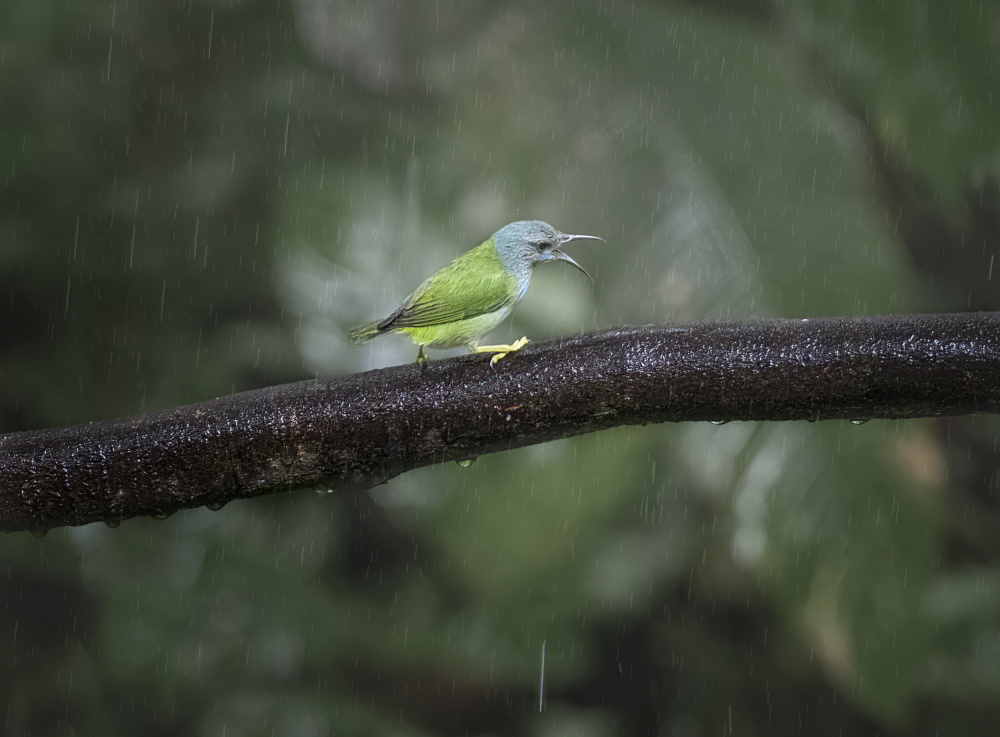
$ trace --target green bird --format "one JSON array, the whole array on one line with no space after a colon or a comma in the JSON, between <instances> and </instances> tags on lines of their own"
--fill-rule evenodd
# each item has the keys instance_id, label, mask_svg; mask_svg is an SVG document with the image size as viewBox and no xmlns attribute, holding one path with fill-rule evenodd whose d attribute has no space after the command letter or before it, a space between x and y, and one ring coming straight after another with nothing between
<instances>
[{"instance_id":1,"label":"green bird","mask_svg":"<svg viewBox=\"0 0 1000 737\"><path fill-rule=\"evenodd\" d=\"M460 256L425 281L410 294L394 312L382 320L352 329L350 339L359 344L386 333L399 332L407 335L419 348L417 363L425 365L424 347L441 348L467 347L470 351L492 353L491 366L506 355L523 347L530 341L525 336L511 344L480 346L478 341L503 321L526 293L534 265L543 261L564 261L590 276L583 267L559 249L569 241L583 239L604 240L596 236L563 234L543 221L518 221L504 226L483 243Z\"/></svg>"}]
</instances>

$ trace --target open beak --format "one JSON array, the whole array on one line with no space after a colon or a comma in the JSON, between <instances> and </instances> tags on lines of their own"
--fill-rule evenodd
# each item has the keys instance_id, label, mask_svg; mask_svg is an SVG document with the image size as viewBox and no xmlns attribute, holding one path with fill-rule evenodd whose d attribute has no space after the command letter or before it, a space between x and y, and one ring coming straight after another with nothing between
<instances>
[{"instance_id":1,"label":"open beak","mask_svg":"<svg viewBox=\"0 0 1000 737\"><path fill-rule=\"evenodd\" d=\"M587 276L593 281L593 277L578 263L565 253L557 249L554 249L549 252L551 258L565 262L575 267Z\"/></svg>"},{"instance_id":2,"label":"open beak","mask_svg":"<svg viewBox=\"0 0 1000 737\"><path fill-rule=\"evenodd\" d=\"M560 244L549 252L550 257L556 260L563 261L571 265L583 273L593 281L593 277L578 263L565 253L558 248L571 240L588 239L599 240L604 241L604 239L596 236L586 235L579 235L561 234Z\"/></svg>"}]
</instances>

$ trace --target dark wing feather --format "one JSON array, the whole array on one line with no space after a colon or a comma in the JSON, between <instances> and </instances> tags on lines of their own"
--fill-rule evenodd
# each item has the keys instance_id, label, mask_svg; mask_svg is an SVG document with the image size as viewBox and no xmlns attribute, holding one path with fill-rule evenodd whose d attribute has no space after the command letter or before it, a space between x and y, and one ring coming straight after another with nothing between
<instances>
[{"instance_id":1,"label":"dark wing feather","mask_svg":"<svg viewBox=\"0 0 1000 737\"><path fill-rule=\"evenodd\" d=\"M451 323L496 311L511 304L514 300L507 296L491 301L477 300L473 303L458 305L452 302L425 299L409 305L402 306L378 324L378 330L383 331L411 327L427 327Z\"/></svg>"}]
</instances>

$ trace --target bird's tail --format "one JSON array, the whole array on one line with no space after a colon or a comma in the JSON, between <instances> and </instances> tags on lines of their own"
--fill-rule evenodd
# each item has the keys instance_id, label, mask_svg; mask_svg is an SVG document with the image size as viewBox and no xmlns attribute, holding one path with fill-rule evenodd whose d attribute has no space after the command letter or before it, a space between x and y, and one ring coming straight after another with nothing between
<instances>
[{"instance_id":1,"label":"bird's tail","mask_svg":"<svg viewBox=\"0 0 1000 737\"><path fill-rule=\"evenodd\" d=\"M356 344L361 344L366 342L381 334L383 332L379 327L379 322L372 323L353 328L349 333L349 337L352 342Z\"/></svg>"}]
</instances>

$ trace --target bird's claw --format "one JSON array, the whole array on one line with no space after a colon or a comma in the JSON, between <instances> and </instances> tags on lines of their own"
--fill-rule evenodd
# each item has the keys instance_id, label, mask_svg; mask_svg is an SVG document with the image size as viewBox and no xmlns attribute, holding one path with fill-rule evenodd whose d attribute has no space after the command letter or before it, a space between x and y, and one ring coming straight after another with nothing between
<instances>
[{"instance_id":1,"label":"bird's claw","mask_svg":"<svg viewBox=\"0 0 1000 737\"><path fill-rule=\"evenodd\" d=\"M491 357L489 366L494 367L497 362L509 354L522 348L526 345L531 342L527 337L522 337L513 343L508 345L502 345L483 347L479 347L475 350L482 351L497 350Z\"/></svg>"}]
</instances>

